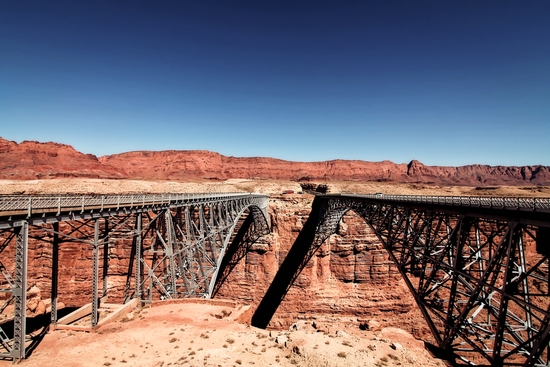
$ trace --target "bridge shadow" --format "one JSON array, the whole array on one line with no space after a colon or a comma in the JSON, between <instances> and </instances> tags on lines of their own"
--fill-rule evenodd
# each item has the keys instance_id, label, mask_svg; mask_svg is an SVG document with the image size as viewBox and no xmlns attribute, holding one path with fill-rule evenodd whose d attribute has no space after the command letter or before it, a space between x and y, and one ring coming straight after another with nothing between
<instances>
[{"instance_id":1,"label":"bridge shadow","mask_svg":"<svg viewBox=\"0 0 550 367\"><path fill-rule=\"evenodd\" d=\"M254 219L251 212L244 221L227 249L221 264L211 297L213 298L217 295L229 276L240 260L244 258L251 247L261 236L256 233L254 226Z\"/></svg>"},{"instance_id":2,"label":"bridge shadow","mask_svg":"<svg viewBox=\"0 0 550 367\"><path fill-rule=\"evenodd\" d=\"M311 258L322 243L316 236L316 232L319 221L320 205L319 200L314 200L312 204L312 209L310 215L280 267L263 298L260 302L252 318L251 323L253 326L265 329L268 325L287 293Z\"/></svg>"},{"instance_id":3,"label":"bridge shadow","mask_svg":"<svg viewBox=\"0 0 550 367\"><path fill-rule=\"evenodd\" d=\"M44 314L26 318L26 343L27 341L26 350L26 358L29 358L46 335L51 321L51 313L49 312ZM8 339L13 339L14 321L10 320L0 325ZM76 307L68 307L58 310L58 319L62 318L77 309Z\"/></svg>"}]
</instances>

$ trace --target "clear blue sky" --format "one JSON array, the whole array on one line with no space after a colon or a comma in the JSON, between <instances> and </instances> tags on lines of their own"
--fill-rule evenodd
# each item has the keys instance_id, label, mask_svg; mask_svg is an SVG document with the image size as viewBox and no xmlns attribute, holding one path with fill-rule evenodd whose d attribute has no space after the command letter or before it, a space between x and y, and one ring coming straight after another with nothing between
<instances>
[{"instance_id":1,"label":"clear blue sky","mask_svg":"<svg viewBox=\"0 0 550 367\"><path fill-rule=\"evenodd\" d=\"M460 165L478 163L496 165L550 165L550 1L256 1L21 1L0 1L0 136L12 140L56 141L73 145L76 149L99 156L131 150L204 149L235 156L266 156L299 161L316 161L340 158L378 161L386 159L401 163L416 159L431 165Z\"/></svg>"}]
</instances>

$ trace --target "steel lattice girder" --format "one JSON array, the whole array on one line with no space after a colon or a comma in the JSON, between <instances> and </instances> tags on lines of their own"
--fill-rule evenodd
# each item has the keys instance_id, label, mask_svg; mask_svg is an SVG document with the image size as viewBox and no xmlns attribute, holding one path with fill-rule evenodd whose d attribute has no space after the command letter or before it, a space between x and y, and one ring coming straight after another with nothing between
<instances>
[{"instance_id":1,"label":"steel lattice girder","mask_svg":"<svg viewBox=\"0 0 550 367\"><path fill-rule=\"evenodd\" d=\"M40 216L30 216L37 211L28 209L29 218L14 217L12 213L5 217L0 216L0 254L8 246L15 246L15 257L7 267L0 261L2 291L10 292L13 296L0 306L3 310L8 303L14 301L14 337L10 340L0 327L0 347L6 352L0 352L0 356L19 360L25 358L25 339L28 239L52 246L52 324L56 323L57 281L57 252L64 242L80 243L91 248L93 253L92 278L92 326L97 324L98 298L107 293L109 246L132 246L124 297L125 302L135 297L145 301L153 299L153 293L158 292L160 298L211 297L218 272L228 243L234 235L235 228L247 214L252 218L257 237L269 233L269 224L267 220L267 197L260 195L238 194L182 194L173 196L145 195L143 201L136 203L134 196L118 199L116 205L101 197L106 205L95 203L100 199L90 198L79 200L71 197L72 202L82 202L81 212L65 211L63 207L55 208L51 212L44 203ZM103 266L102 288L100 291L100 266ZM53 201L42 197L38 203ZM104 262L100 264L100 249ZM132 293L132 277L135 281ZM63 228L58 224L63 221Z\"/></svg>"},{"instance_id":2,"label":"steel lattice girder","mask_svg":"<svg viewBox=\"0 0 550 367\"><path fill-rule=\"evenodd\" d=\"M381 241L398 267L426 320L439 346L454 355L458 362L494 365L549 365L548 346L550 337L550 299L548 257L550 246L550 231L547 227L502 219L487 219L481 215L456 213L412 207L406 203L373 201L343 197L326 196L321 206L313 252L331 234L335 233L338 222L346 211L352 210L364 219ZM535 218L534 223L542 223Z\"/></svg>"}]
</instances>

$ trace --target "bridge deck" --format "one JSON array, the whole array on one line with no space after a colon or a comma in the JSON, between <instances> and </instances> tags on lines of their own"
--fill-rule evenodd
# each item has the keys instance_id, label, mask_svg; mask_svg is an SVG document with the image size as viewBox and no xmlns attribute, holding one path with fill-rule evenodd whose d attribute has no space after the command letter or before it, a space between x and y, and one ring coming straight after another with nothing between
<instances>
[{"instance_id":1,"label":"bridge deck","mask_svg":"<svg viewBox=\"0 0 550 367\"><path fill-rule=\"evenodd\" d=\"M434 210L438 212L486 218L489 219L513 221L520 223L550 227L550 198L514 197L456 196L429 196L407 195L390 195L370 194L366 195L350 194L335 194L319 195L328 199L333 198L348 198L354 200L361 200L393 205L400 205L411 208Z\"/></svg>"},{"instance_id":2,"label":"bridge deck","mask_svg":"<svg viewBox=\"0 0 550 367\"><path fill-rule=\"evenodd\" d=\"M141 212L153 209L162 209L170 207L179 207L191 204L200 204L211 203L248 197L267 197L262 195L247 193L168 193L164 194L137 194L115 195L0 195L0 229L19 226L23 219L32 224L42 222L51 222L69 220L89 217L91 213L103 213L104 215L134 212Z\"/></svg>"}]
</instances>

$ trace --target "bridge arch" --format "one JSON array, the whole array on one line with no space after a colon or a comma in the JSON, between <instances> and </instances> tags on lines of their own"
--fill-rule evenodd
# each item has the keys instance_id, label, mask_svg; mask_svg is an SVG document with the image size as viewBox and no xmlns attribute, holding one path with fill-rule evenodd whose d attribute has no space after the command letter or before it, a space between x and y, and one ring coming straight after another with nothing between
<instances>
[{"instance_id":1,"label":"bridge arch","mask_svg":"<svg viewBox=\"0 0 550 367\"><path fill-rule=\"evenodd\" d=\"M151 243L142 242L145 246L141 252L161 253L161 257L141 257L142 268L135 273L142 272L143 276L138 283L143 290L138 290L139 297L151 300L153 288L160 293L161 299L188 297L198 297L211 298L220 267L225 256L229 242L235 235L235 230L245 217L250 217L258 234L262 235L269 232L266 200L248 197L244 197L233 200L214 202L195 202L184 206L167 208L158 213L162 227L151 228L149 224L142 231L142 238L153 237Z\"/></svg>"},{"instance_id":2,"label":"bridge arch","mask_svg":"<svg viewBox=\"0 0 550 367\"><path fill-rule=\"evenodd\" d=\"M212 284L231 238L243 214L247 211L258 235L268 234L267 196L247 193L170 193L164 194L84 195L0 195L0 251L3 255L0 264L0 291L13 294L6 302L14 302L14 322L13 337L7 337L0 327L0 357L20 360L26 357L25 335L29 240L33 246L50 247L52 256L51 293L51 323L57 326L59 248L68 244L77 244L92 253L89 280L92 285L90 294L91 304L85 305L91 309L91 328L98 326L100 298L105 297L110 288L108 280L110 248L119 246L125 254L130 253L125 281L114 282L123 295L124 303L137 299L145 303L157 298L210 297L212 293ZM116 276L120 277L122 264L117 260ZM51 284L44 284L46 290Z\"/></svg>"},{"instance_id":3,"label":"bridge arch","mask_svg":"<svg viewBox=\"0 0 550 367\"><path fill-rule=\"evenodd\" d=\"M227 249L231 239L236 235L235 230L238 224L239 220L245 212L249 213L247 217L251 217L251 221L254 223L253 230L255 235L259 237L265 234L269 233L269 224L266 210L262 210L257 204L253 204L243 207L242 209L235 217L234 223L223 241L223 246L220 252L220 255L217 260L216 269L211 278L208 289L207 298L212 298L220 270L227 254ZM241 225L245 225L245 223L241 223Z\"/></svg>"},{"instance_id":4,"label":"bridge arch","mask_svg":"<svg viewBox=\"0 0 550 367\"><path fill-rule=\"evenodd\" d=\"M549 359L548 346L550 339L550 290L548 286L549 247L550 201L526 200L525 207L520 199L441 198L435 197L396 197L328 195L315 197L310 216L303 229L257 309L252 321L254 326L265 327L298 275L325 240L335 232L339 222L347 211L355 211L376 234L403 277L439 346L456 362L495 365L546 365ZM525 212L517 211L524 207Z\"/></svg>"}]
</instances>

